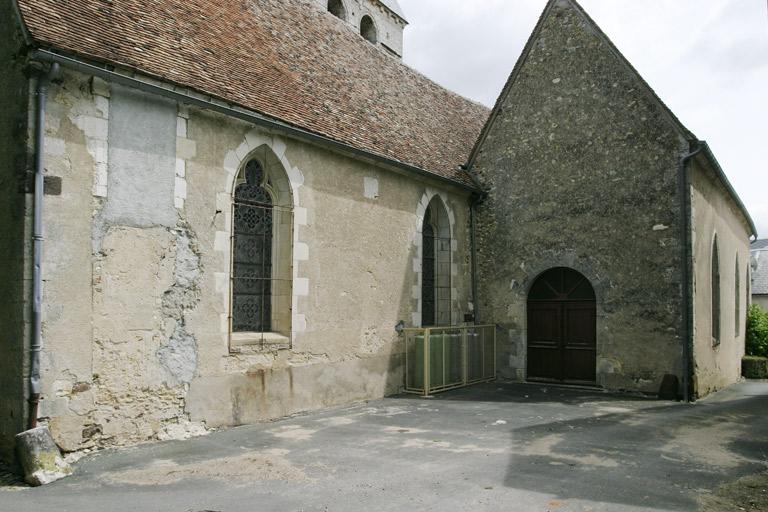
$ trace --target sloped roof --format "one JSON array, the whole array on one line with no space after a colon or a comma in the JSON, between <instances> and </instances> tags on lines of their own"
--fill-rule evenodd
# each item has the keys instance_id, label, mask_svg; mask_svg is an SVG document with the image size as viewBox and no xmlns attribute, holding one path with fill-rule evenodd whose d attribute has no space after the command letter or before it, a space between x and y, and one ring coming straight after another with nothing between
<instances>
[{"instance_id":1,"label":"sloped roof","mask_svg":"<svg viewBox=\"0 0 768 512\"><path fill-rule=\"evenodd\" d=\"M408 21L407 20L403 11L397 0L380 0L382 4L386 6L390 10L404 21Z\"/></svg>"},{"instance_id":2,"label":"sloped roof","mask_svg":"<svg viewBox=\"0 0 768 512\"><path fill-rule=\"evenodd\" d=\"M768 247L767 249L752 251L752 295L768 295Z\"/></svg>"},{"instance_id":3,"label":"sloped roof","mask_svg":"<svg viewBox=\"0 0 768 512\"><path fill-rule=\"evenodd\" d=\"M534 45L541 35L545 23L555 10L564 8L571 9L579 14L594 33L606 44L609 49L634 77L638 81L649 98L657 105L667 120L691 145L695 153L701 153L708 160L718 179L728 195L732 198L743 215L752 235L757 235L755 225L749 213L727 178L719 163L706 142L698 139L691 131L687 129L675 114L661 99L655 91L576 0L548 0L548 1L516 64L501 92L470 154L467 166L470 172L476 158L493 125L528 58Z\"/></svg>"},{"instance_id":4,"label":"sloped roof","mask_svg":"<svg viewBox=\"0 0 768 512\"><path fill-rule=\"evenodd\" d=\"M603 40L612 53L625 65L627 69L640 83L653 102L657 104L671 124L687 139L696 140L695 136L686 128L623 54L618 49L611 40L576 0L549 0L546 5L518 60L502 90L484 126L480 136L476 142L469 160L470 168L485 139L492 127L498 114L502 110L504 102L514 85L534 45L539 38L545 23L557 8L570 8L577 12L586 22L598 37Z\"/></svg>"},{"instance_id":5,"label":"sloped roof","mask_svg":"<svg viewBox=\"0 0 768 512\"><path fill-rule=\"evenodd\" d=\"M754 242L750 245L752 265L752 294L759 295L768 295L768 239L761 239Z\"/></svg>"},{"instance_id":6,"label":"sloped roof","mask_svg":"<svg viewBox=\"0 0 768 512\"><path fill-rule=\"evenodd\" d=\"M371 45L342 22L309 0L82 0L67 2L56 0L17 0L24 21L35 46L89 60L127 67L156 78L190 88L358 149L418 168L465 185L474 186L470 176L456 168L465 162L490 110L449 91Z\"/></svg>"}]
</instances>

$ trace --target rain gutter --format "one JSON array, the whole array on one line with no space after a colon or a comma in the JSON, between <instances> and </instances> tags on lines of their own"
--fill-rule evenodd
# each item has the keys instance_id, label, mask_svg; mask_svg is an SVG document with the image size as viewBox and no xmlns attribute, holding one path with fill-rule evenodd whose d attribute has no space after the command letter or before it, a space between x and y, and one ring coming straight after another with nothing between
<instances>
[{"instance_id":1,"label":"rain gutter","mask_svg":"<svg viewBox=\"0 0 768 512\"><path fill-rule=\"evenodd\" d=\"M46 50L39 49L30 51L30 60L51 63L57 63L65 67L115 83L164 97L177 102L195 106L226 115L256 125L280 132L288 136L301 139L342 153L408 172L426 178L473 192L477 191L474 187L397 160L375 153L359 149L344 143L265 116L250 110L237 107L209 96L192 95L185 89L156 81L152 83L137 77L124 74L68 56Z\"/></svg>"}]
</instances>

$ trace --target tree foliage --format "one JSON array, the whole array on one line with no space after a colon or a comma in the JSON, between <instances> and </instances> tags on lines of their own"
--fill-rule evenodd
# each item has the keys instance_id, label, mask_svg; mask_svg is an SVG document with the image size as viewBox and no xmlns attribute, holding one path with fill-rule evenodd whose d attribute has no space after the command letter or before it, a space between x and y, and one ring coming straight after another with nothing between
<instances>
[{"instance_id":1,"label":"tree foliage","mask_svg":"<svg viewBox=\"0 0 768 512\"><path fill-rule=\"evenodd\" d=\"M768 313L758 306L753 304L750 308L748 313L746 331L746 355L751 356L768 357Z\"/></svg>"}]
</instances>

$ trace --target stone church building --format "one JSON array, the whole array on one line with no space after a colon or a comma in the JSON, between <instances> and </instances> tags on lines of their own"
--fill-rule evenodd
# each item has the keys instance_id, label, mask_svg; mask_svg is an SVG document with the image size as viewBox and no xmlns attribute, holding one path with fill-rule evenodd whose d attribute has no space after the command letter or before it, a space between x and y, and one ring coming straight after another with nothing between
<instances>
[{"instance_id":1,"label":"stone church building","mask_svg":"<svg viewBox=\"0 0 768 512\"><path fill-rule=\"evenodd\" d=\"M681 124L574 0L550 0L493 111L452 93L401 63L406 17L395 0L118 0L110 1L5 0L0 3L0 195L0 439L0 455L11 457L14 435L36 421L47 424L63 451L173 438L396 393L404 387L403 327L454 326L472 322L496 325L498 378L576 384L655 394L666 385L683 397L701 396L738 380L748 297L749 240L755 227L710 150Z\"/></svg>"}]
</instances>

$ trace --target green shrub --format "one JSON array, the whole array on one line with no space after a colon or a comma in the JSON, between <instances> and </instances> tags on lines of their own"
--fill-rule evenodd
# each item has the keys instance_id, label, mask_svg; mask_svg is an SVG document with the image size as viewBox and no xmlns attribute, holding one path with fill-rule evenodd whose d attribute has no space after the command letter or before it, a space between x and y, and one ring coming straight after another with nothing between
<instances>
[{"instance_id":1,"label":"green shrub","mask_svg":"<svg viewBox=\"0 0 768 512\"><path fill-rule=\"evenodd\" d=\"M742 361L742 375L749 379L768 379L768 358L752 356L745 356Z\"/></svg>"},{"instance_id":2,"label":"green shrub","mask_svg":"<svg viewBox=\"0 0 768 512\"><path fill-rule=\"evenodd\" d=\"M747 319L746 336L746 355L751 356L768 357L768 312L764 311L757 305L752 305L749 310Z\"/></svg>"}]
</instances>

